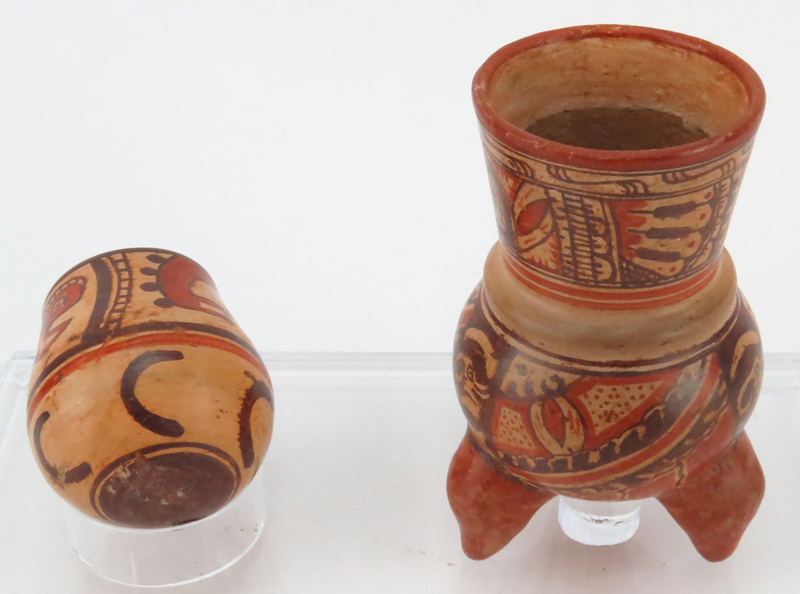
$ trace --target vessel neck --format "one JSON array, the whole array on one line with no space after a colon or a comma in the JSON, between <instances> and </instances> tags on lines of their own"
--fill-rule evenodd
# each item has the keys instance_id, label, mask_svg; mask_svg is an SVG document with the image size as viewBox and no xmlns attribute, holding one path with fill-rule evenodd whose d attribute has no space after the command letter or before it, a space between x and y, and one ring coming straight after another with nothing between
<instances>
[{"instance_id":1,"label":"vessel neck","mask_svg":"<svg viewBox=\"0 0 800 594\"><path fill-rule=\"evenodd\" d=\"M585 306L549 297L520 280L509 265L502 246L496 244L489 253L484 269L484 285L488 305L498 321L532 344L549 352L577 358L608 361L660 358L665 354L689 350L719 330L729 319L736 305L737 293L735 268L729 254L724 250L705 285L690 296L679 299L670 304L646 308Z\"/></svg>"},{"instance_id":2,"label":"vessel neck","mask_svg":"<svg viewBox=\"0 0 800 594\"><path fill-rule=\"evenodd\" d=\"M689 297L707 285L716 270L750 150L751 142L718 159L687 168L622 173L584 169L555 163L516 151L484 131L483 138L500 239L508 267L519 280L540 293L578 306L602 309L624 309L658 307Z\"/></svg>"},{"instance_id":3,"label":"vessel neck","mask_svg":"<svg viewBox=\"0 0 800 594\"><path fill-rule=\"evenodd\" d=\"M671 305L691 297L699 292L711 282L719 268L719 257L698 272L677 282L665 283L654 283L650 286L628 287L614 287L592 286L588 284L581 285L557 276L545 274L511 252L505 247L500 247L503 263L513 277L529 289L542 296L574 306L598 310L623 310L648 309Z\"/></svg>"}]
</instances>

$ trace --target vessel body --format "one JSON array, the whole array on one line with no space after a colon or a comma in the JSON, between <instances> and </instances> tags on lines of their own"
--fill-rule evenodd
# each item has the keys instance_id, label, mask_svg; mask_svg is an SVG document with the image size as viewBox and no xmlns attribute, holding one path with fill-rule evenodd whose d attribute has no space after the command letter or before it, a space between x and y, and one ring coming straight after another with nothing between
<instances>
[{"instance_id":1,"label":"vessel body","mask_svg":"<svg viewBox=\"0 0 800 594\"><path fill-rule=\"evenodd\" d=\"M44 303L42 332L29 388L28 425L30 442L41 471L54 490L74 506L95 519L131 528L162 528L204 518L226 505L251 481L265 455L272 434L273 400L270 378L256 350L225 307L209 274L193 260L168 250L147 248L121 250L96 256L70 269L53 287Z\"/></svg>"}]
</instances>

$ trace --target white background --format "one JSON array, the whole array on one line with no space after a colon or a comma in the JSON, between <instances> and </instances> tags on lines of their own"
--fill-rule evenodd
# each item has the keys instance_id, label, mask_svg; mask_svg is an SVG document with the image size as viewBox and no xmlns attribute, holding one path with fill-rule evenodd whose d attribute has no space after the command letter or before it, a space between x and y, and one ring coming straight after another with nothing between
<instances>
[{"instance_id":1,"label":"white background","mask_svg":"<svg viewBox=\"0 0 800 594\"><path fill-rule=\"evenodd\" d=\"M117 2L3 0L0 4L0 352L35 348L42 300L58 276L79 261L100 252L122 247L157 246L184 252L210 271L227 305L260 349L270 351L448 351L460 308L481 275L484 258L497 236L470 93L471 78L484 59L503 44L536 32L570 25L613 22L666 28L706 38L739 54L761 74L768 92L768 107L726 243L737 265L741 285L758 315L767 351L800 351L800 326L795 303L800 248L794 234L800 217L800 202L792 182L798 163L800 106L798 12L793 1L676 0L584 1L352 0L338 1L261 0L256 2L186 0Z\"/></svg>"}]
</instances>

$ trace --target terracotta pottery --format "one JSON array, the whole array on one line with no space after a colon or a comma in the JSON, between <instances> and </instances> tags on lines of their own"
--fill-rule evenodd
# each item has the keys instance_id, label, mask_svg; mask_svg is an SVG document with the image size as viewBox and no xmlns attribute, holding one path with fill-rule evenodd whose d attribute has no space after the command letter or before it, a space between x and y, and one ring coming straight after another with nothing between
<instances>
[{"instance_id":1,"label":"terracotta pottery","mask_svg":"<svg viewBox=\"0 0 800 594\"><path fill-rule=\"evenodd\" d=\"M544 503L557 494L592 500L626 500L657 497L707 560L718 561L730 556L763 498L764 476L744 428L759 393L763 364L761 342L754 317L737 286L733 262L722 246L766 97L758 75L738 57L708 42L667 31L621 26L587 26L547 32L514 42L492 55L475 75L473 88L501 240L489 253L482 280L462 311L455 342L454 367L459 399L468 421L468 431L452 462L448 478L448 497L461 527L463 549L474 560L489 557L508 544Z\"/></svg>"},{"instance_id":2,"label":"terracotta pottery","mask_svg":"<svg viewBox=\"0 0 800 594\"><path fill-rule=\"evenodd\" d=\"M99 255L75 266L54 285L45 301L41 337L30 386L28 412L29 438L41 471L55 491L73 505L92 517L121 526L143 528L167 527L200 519L222 508L253 479L265 454L272 434L273 402L271 383L257 351L223 305L208 273L194 261L173 252L159 249L127 249Z\"/></svg>"}]
</instances>

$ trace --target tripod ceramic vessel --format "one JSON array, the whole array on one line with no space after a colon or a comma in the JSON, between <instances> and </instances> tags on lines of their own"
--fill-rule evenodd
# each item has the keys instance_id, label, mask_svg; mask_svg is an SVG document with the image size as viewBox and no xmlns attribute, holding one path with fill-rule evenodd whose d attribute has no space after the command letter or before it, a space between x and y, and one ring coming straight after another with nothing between
<instances>
[{"instance_id":1,"label":"tripod ceramic vessel","mask_svg":"<svg viewBox=\"0 0 800 594\"><path fill-rule=\"evenodd\" d=\"M99 255L73 267L54 285L45 301L41 337L31 380L28 410L29 438L42 474L58 494L89 516L115 525L136 528L163 528L204 518L223 507L251 481L264 457L272 434L273 400L270 379L258 353L222 303L209 274L195 262L171 251L147 248L122 250Z\"/></svg>"},{"instance_id":2,"label":"tripod ceramic vessel","mask_svg":"<svg viewBox=\"0 0 800 594\"><path fill-rule=\"evenodd\" d=\"M473 97L480 124L500 237L487 259L483 278L462 311L455 342L454 367L459 399L468 421L468 430L451 463L447 492L461 528L464 552L477 560L494 555L519 532L542 505L557 494L592 500L659 499L706 559L717 562L731 555L762 500L765 477L743 427L756 403L764 364L756 320L737 286L733 263L723 243L766 97L758 75L738 57L708 42L671 32L626 26L591 26L546 32L512 43L489 57L473 81ZM598 145L622 130L622 143L614 150L566 144L579 119L578 137L599 118L613 129L598 132ZM669 127L695 133L686 144L676 142ZM556 140L525 131L555 121L548 131ZM627 148L625 135L641 137ZM642 137L656 146L635 147Z\"/></svg>"}]
</instances>

